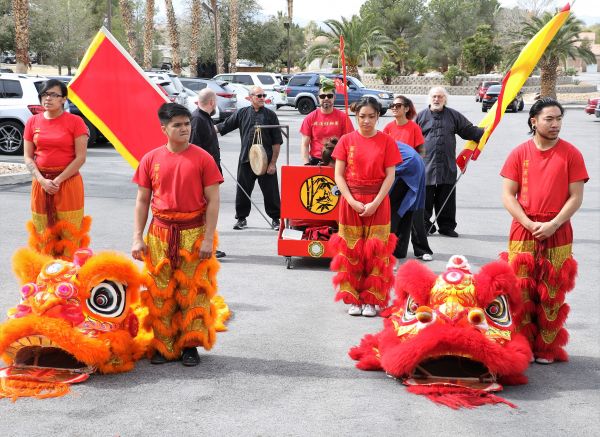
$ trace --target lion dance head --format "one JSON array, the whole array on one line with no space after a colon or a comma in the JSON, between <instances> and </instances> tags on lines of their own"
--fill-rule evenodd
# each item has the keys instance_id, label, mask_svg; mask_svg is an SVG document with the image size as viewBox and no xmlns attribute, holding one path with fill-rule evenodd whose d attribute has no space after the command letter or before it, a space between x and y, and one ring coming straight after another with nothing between
<instances>
[{"instance_id":1,"label":"lion dance head","mask_svg":"<svg viewBox=\"0 0 600 437\"><path fill-rule=\"evenodd\" d=\"M8 319L0 325L0 354L9 367L1 370L2 382L0 397L16 398L20 396L50 397L67 393L68 383L84 381L92 372L111 373L129 371L144 353L145 340L143 334L138 332L142 311L139 307L139 298L141 275L134 263L122 255L112 252L94 254L88 249L80 249L74 255L72 262L43 255L29 249L21 249L15 253L13 260L14 270L21 283L21 303L8 311Z\"/></svg>"},{"instance_id":2,"label":"lion dance head","mask_svg":"<svg viewBox=\"0 0 600 437\"><path fill-rule=\"evenodd\" d=\"M527 340L518 330L523 312L523 304L516 277L506 262L498 261L483 266L478 274L472 274L467 259L456 254L450 258L445 272L438 276L418 261L409 261L398 270L396 281L397 300L384 314L384 329L376 335L366 335L359 346L352 348L349 353L350 357L358 361L357 367L363 370L382 370L392 377L402 380L411 392L425 395L434 401L455 408L502 402L514 407L515 406L492 393L502 389L502 384L522 384L527 382L524 372L528 367L532 354Z\"/></svg>"}]
</instances>

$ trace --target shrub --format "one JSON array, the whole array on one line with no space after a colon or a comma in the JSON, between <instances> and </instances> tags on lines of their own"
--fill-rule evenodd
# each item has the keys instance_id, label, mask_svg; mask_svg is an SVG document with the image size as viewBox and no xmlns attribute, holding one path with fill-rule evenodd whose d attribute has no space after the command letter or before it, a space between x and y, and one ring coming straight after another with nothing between
<instances>
[{"instance_id":1,"label":"shrub","mask_svg":"<svg viewBox=\"0 0 600 437\"><path fill-rule=\"evenodd\" d=\"M395 64L391 62L384 62L377 72L376 75L377 78L382 80L385 85L390 85L393 77L397 76L398 73Z\"/></svg>"},{"instance_id":2,"label":"shrub","mask_svg":"<svg viewBox=\"0 0 600 437\"><path fill-rule=\"evenodd\" d=\"M460 69L457 65L450 65L448 69L444 75L444 77L447 83L452 86L460 85L462 83L463 79L468 78L468 74Z\"/></svg>"}]
</instances>

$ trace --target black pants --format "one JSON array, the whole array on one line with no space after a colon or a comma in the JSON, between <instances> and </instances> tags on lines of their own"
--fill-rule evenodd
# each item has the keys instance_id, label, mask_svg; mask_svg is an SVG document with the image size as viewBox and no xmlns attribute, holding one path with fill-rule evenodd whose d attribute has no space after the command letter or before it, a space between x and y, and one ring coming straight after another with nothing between
<instances>
[{"instance_id":1,"label":"black pants","mask_svg":"<svg viewBox=\"0 0 600 437\"><path fill-rule=\"evenodd\" d=\"M440 231L448 231L455 230L456 226L456 190L452 190L454 184L440 184L436 185L430 185L426 186L426 200L424 217L424 221L426 229L430 229L434 208L437 218L437 224ZM440 211L443 203L450 193L452 193L443 209ZM435 226L431 231L435 231Z\"/></svg>"},{"instance_id":2,"label":"black pants","mask_svg":"<svg viewBox=\"0 0 600 437\"><path fill-rule=\"evenodd\" d=\"M408 187L400 178L395 184L390 193L391 217L391 230L398 238L396 246L393 254L397 259L405 258L407 254L409 240L412 240L413 252L416 257L420 257L426 254L433 254L428 243L426 230L424 226L423 210L407 211L401 218L397 212L404 197L408 191Z\"/></svg>"},{"instance_id":3,"label":"black pants","mask_svg":"<svg viewBox=\"0 0 600 437\"><path fill-rule=\"evenodd\" d=\"M277 172L272 175L266 174L262 176L257 176L252 170L249 163L240 163L238 166L238 171L237 175L239 183L250 197L257 180L260 188L263 194L264 202L267 215L273 219L279 220L280 216L280 201ZM244 219L250 214L251 206L251 201L237 185L236 198L236 219Z\"/></svg>"}]
</instances>

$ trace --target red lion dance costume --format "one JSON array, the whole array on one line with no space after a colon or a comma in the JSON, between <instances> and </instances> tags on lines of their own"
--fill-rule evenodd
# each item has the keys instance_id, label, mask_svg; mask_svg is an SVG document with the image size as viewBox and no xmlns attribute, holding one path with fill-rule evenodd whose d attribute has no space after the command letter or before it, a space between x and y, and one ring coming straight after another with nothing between
<instances>
[{"instance_id":1,"label":"red lion dance costume","mask_svg":"<svg viewBox=\"0 0 600 437\"><path fill-rule=\"evenodd\" d=\"M356 366L363 370L384 370L388 375L402 380L412 392L425 395L433 401L455 408L464 407L471 408L482 404L501 403L512 404L491 393L502 389L501 383L512 385L526 383L527 379L523 374L529 364L532 354L527 339L518 331L523 311L521 293L517 286L517 280L508 263L497 261L484 266L478 274L473 275L465 257L455 255L450 259L446 271L437 277L433 272L419 262L409 261L399 269L396 280L397 301L388 309L382 332L374 335L366 335L358 346L351 349L348 355L358 362Z\"/></svg>"}]
</instances>

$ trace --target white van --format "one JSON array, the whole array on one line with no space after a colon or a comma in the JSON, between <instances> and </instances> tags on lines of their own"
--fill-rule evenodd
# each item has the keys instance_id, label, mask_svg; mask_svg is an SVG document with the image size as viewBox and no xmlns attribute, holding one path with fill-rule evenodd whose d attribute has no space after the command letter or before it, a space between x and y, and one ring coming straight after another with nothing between
<instances>
[{"instance_id":1,"label":"white van","mask_svg":"<svg viewBox=\"0 0 600 437\"><path fill-rule=\"evenodd\" d=\"M236 73L226 73L217 75L212 79L225 81L234 84L241 84L247 86L260 86L266 93L275 105L277 109L283 106L287 105L287 96L282 92L281 83L275 76L273 73L259 72L240 72Z\"/></svg>"}]
</instances>

